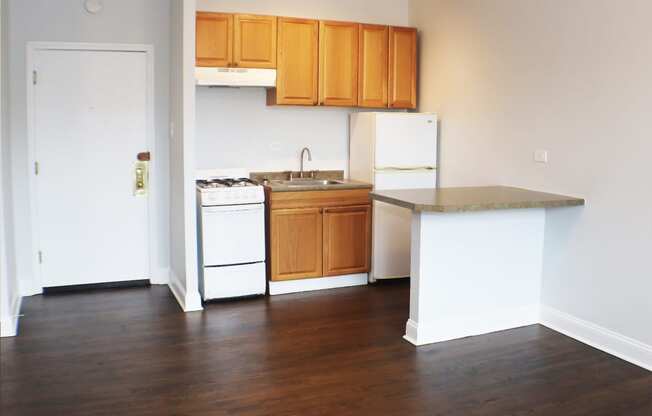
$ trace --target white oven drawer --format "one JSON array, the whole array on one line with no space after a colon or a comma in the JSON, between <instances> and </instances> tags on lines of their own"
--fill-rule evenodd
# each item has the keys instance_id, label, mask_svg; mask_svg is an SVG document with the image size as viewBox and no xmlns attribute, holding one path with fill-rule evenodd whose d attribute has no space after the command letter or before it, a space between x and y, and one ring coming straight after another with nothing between
<instances>
[{"instance_id":1,"label":"white oven drawer","mask_svg":"<svg viewBox=\"0 0 652 416\"><path fill-rule=\"evenodd\" d=\"M238 297L265 294L266 290L266 276L265 263L255 263L243 265L233 266L212 267L203 269L202 295L204 300Z\"/></svg>"},{"instance_id":2,"label":"white oven drawer","mask_svg":"<svg viewBox=\"0 0 652 416\"><path fill-rule=\"evenodd\" d=\"M250 204L252 205L202 207L201 211L202 219L202 250L204 266L217 266L238 264L260 262L265 260L265 237L264 204Z\"/></svg>"}]
</instances>

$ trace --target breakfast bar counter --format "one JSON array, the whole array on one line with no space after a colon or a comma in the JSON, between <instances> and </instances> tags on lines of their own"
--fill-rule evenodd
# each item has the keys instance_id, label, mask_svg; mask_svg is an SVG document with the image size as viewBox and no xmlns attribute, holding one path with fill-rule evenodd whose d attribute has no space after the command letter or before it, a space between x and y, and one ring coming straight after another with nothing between
<instances>
[{"instance_id":1,"label":"breakfast bar counter","mask_svg":"<svg viewBox=\"0 0 652 416\"><path fill-rule=\"evenodd\" d=\"M518 327L538 323L542 273L545 214L546 209L583 206L584 199L511 187L494 186L490 187L472 187L375 191L369 195L372 199L412 210L410 311L404 338L415 345L421 345Z\"/></svg>"}]
</instances>

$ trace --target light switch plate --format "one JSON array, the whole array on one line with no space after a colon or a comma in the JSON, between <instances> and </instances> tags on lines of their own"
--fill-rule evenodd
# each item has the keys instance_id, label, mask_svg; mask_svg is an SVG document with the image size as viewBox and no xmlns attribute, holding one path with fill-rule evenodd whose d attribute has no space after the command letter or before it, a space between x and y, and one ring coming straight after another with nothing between
<instances>
[{"instance_id":1,"label":"light switch plate","mask_svg":"<svg viewBox=\"0 0 652 416\"><path fill-rule=\"evenodd\" d=\"M534 159L536 162L543 163L548 163L548 151L546 150L535 150L534 155Z\"/></svg>"}]
</instances>

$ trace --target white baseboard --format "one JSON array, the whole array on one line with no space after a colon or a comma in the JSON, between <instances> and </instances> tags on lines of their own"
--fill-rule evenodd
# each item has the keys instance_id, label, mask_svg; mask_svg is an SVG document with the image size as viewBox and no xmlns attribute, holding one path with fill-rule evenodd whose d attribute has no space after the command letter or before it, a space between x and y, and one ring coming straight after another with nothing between
<instances>
[{"instance_id":1,"label":"white baseboard","mask_svg":"<svg viewBox=\"0 0 652 416\"><path fill-rule=\"evenodd\" d=\"M13 300L10 309L10 315L0 319L0 337L12 337L17 335L18 331L18 326L19 322L20 312L22 301L22 296L16 296Z\"/></svg>"},{"instance_id":2,"label":"white baseboard","mask_svg":"<svg viewBox=\"0 0 652 416\"><path fill-rule=\"evenodd\" d=\"M368 273L362 274L356 274L340 276L327 277L307 279L291 280L287 281L269 282L269 295L278 295L319 290L367 285L368 281Z\"/></svg>"},{"instance_id":3,"label":"white baseboard","mask_svg":"<svg viewBox=\"0 0 652 416\"><path fill-rule=\"evenodd\" d=\"M407 320L404 339L417 346L490 333L535 324L539 322L539 309L538 305L525 306L527 307L509 308L485 312L480 315L449 317L443 317L425 322L416 322L411 319Z\"/></svg>"},{"instance_id":4,"label":"white baseboard","mask_svg":"<svg viewBox=\"0 0 652 416\"><path fill-rule=\"evenodd\" d=\"M648 370L652 371L652 346L646 344L590 322L581 319L547 306L541 305L541 312L540 323L549 328L612 355Z\"/></svg>"},{"instance_id":5,"label":"white baseboard","mask_svg":"<svg viewBox=\"0 0 652 416\"><path fill-rule=\"evenodd\" d=\"M168 286L181 308L185 312L190 312L203 310L200 297L199 292L193 295L186 294L185 286L180 283L180 280L174 271L170 270Z\"/></svg>"}]
</instances>

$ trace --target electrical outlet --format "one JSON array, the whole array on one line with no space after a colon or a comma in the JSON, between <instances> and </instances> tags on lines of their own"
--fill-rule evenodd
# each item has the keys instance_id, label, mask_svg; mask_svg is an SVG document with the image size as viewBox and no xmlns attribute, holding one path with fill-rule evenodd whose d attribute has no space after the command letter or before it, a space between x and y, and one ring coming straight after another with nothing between
<instances>
[{"instance_id":1,"label":"electrical outlet","mask_svg":"<svg viewBox=\"0 0 652 416\"><path fill-rule=\"evenodd\" d=\"M546 150L535 150L534 154L534 158L535 162L542 163L548 163L548 151Z\"/></svg>"}]
</instances>

